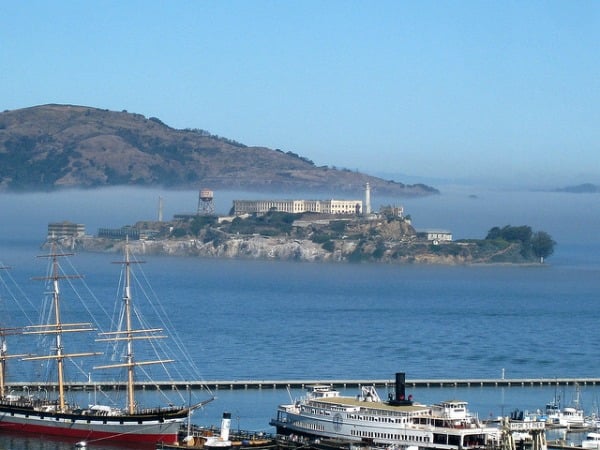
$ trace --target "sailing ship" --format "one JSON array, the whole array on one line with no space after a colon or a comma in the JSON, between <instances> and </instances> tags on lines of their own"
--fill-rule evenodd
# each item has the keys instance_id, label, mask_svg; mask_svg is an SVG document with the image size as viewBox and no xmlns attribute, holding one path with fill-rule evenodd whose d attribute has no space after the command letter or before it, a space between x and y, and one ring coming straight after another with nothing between
<instances>
[{"instance_id":1,"label":"sailing ship","mask_svg":"<svg viewBox=\"0 0 600 450\"><path fill-rule=\"evenodd\" d=\"M22 361L50 361L55 364L56 379L53 384L58 396L50 400L46 392L42 395L32 395L29 390L7 392L5 385L5 365L8 358L5 344L2 349L0 387L0 430L19 432L31 432L80 439L82 443L103 440L156 444L160 442L171 443L176 442L180 426L188 419L192 411L211 401L214 397L193 404L189 401L181 406L168 405L150 408L141 408L136 401L135 394L136 371L142 366L153 365L166 365L175 361L171 359L137 360L134 351L134 343L165 338L162 328L134 328L134 307L131 288L131 265L138 262L131 259L128 244L124 246L124 260L119 262L124 268L124 279L122 295L122 311L119 315L119 327L115 331L99 332L96 341L108 343L103 345L123 345L122 360L116 363L95 366L94 369L123 369L126 373L126 404L122 407L100 404L91 404L84 408L68 401L66 392L68 385L65 376L65 363L76 358L97 357L102 354L98 352L66 352L66 335L98 331L91 322L63 322L61 315L61 292L59 285L63 279L80 277L76 275L64 275L59 268L59 259L72 254L61 253L53 242L50 254L42 256L49 258L51 268L47 277L39 277L51 283L51 319L49 323L27 326L2 332L2 341L10 333L48 337L52 348L50 354L38 356L34 355L21 355Z\"/></svg>"},{"instance_id":2,"label":"sailing ship","mask_svg":"<svg viewBox=\"0 0 600 450\"><path fill-rule=\"evenodd\" d=\"M500 432L498 428L489 427L482 423L467 410L467 402L456 400L445 401L435 405L425 405L414 402L411 396L405 398L405 373L396 373L396 395L391 397L386 401L382 401L373 386L362 386L360 394L355 397L341 396L339 391L327 385L310 385L307 397L290 404L280 405L277 410L277 416L269 422L276 427L277 434L295 439L333 439L347 442L385 447L434 449L443 450L481 449L499 444Z\"/></svg>"}]
</instances>

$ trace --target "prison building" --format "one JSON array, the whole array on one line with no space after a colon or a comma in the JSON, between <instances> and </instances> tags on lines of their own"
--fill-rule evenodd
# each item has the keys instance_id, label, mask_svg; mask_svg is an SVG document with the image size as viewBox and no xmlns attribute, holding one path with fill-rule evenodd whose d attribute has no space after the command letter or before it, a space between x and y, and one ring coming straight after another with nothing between
<instances>
[{"instance_id":1,"label":"prison building","mask_svg":"<svg viewBox=\"0 0 600 450\"><path fill-rule=\"evenodd\" d=\"M302 213L307 212L327 214L356 215L361 214L363 206L362 200L336 200L333 199L329 200L233 200L234 215L253 214L264 214L270 211L274 211L292 213Z\"/></svg>"}]
</instances>

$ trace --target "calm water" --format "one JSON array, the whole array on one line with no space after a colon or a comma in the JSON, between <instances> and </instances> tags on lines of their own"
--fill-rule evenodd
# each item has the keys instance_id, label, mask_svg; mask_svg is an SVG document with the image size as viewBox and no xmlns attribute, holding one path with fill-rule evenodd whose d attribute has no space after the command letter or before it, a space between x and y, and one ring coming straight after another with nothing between
<instances>
[{"instance_id":1,"label":"calm water","mask_svg":"<svg viewBox=\"0 0 600 450\"><path fill-rule=\"evenodd\" d=\"M391 378L396 371L405 371L408 378L467 378L512 377L599 377L598 345L600 269L599 196L569 196L565 194L477 192L477 198L469 198L465 190L452 195L404 202L416 228L448 228L459 237L483 237L491 226L527 224L549 232L559 244L546 267L452 267L321 264L215 260L187 258L145 257L144 271L170 312L170 317L205 379L259 380L280 379ZM152 216L158 192L130 190L133 203L122 203L123 194L108 190L86 197L89 193L13 196L0 196L0 205L8 214L0 242L0 262L13 267L10 273L32 301L39 298L44 288L30 279L45 271L44 261L35 260L49 221L66 220L86 223L91 233L99 226L119 226ZM506 413L515 408L535 411L558 394L566 404L574 398L574 389L534 388L483 389L429 389L412 392L417 401L433 402L452 397L468 400L481 417ZM216 401L194 414L194 423L217 424L223 410L232 411L234 427L266 430L277 405L303 393L264 389L260 391L219 391ZM116 255L80 254L71 259L97 297L113 299L118 268L111 264ZM194 211L198 197L189 192L174 194L167 204L178 205L174 212ZM600 393L597 388L582 387L581 400L588 413L596 409ZM0 437L0 448L53 449L29 441L21 447Z\"/></svg>"}]
</instances>

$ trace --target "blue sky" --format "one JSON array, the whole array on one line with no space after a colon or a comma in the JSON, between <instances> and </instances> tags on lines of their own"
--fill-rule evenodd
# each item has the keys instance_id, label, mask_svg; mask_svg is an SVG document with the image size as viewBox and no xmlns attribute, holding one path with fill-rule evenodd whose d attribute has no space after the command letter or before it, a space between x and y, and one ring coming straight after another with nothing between
<instances>
[{"instance_id":1,"label":"blue sky","mask_svg":"<svg viewBox=\"0 0 600 450\"><path fill-rule=\"evenodd\" d=\"M600 184L600 1L210 1L104 1L7 1L0 4L0 108L13 109L49 103L78 104L157 117L175 128L199 128L248 144L293 151L319 164L351 169L405 181L465 181L509 185L550 186L590 182Z\"/></svg>"}]
</instances>

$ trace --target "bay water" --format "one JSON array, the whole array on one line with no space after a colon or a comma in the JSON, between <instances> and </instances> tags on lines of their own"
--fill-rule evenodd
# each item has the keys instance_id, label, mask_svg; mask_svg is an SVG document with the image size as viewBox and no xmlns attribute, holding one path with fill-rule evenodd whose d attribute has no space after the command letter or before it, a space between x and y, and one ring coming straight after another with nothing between
<instances>
[{"instance_id":1,"label":"bay water","mask_svg":"<svg viewBox=\"0 0 600 450\"><path fill-rule=\"evenodd\" d=\"M486 190L460 187L440 196L412 200L381 199L381 204L402 204L417 228L448 228L456 238L483 237L491 226L524 225L549 232L557 242L555 253L544 266L444 266L298 263L275 261L227 260L143 255L145 272L205 380L392 379L396 371L406 372L408 380L428 378L566 378L600 377L598 341L600 272L600 197L596 194L578 195L542 192ZM30 279L44 273L44 263L36 259L49 222L67 220L85 224L91 234L99 227L114 227L154 218L158 196L165 197L168 214L196 210L197 193L134 189L0 195L0 209L5 212L0 235L0 262L11 267L10 275L30 300L41 296L42 286ZM566 405L576 397L574 386L563 387L459 388L423 388L410 390L416 400L429 404L450 398L468 400L471 409L484 418L505 414L514 409L534 411L558 395ZM193 415L194 424L217 425L223 411L232 412L233 428L272 431L268 424L278 404L302 396L301 390L285 391L265 389L215 392L217 399ZM115 277L114 254L79 253L71 259L97 298L114 298ZM600 387L580 386L579 399L587 413L596 412ZM0 448L61 448L60 441L46 447L31 438L16 445L13 436L8 444L0 435ZM252 194L224 193L223 198L253 198ZM219 212L224 214L231 204L224 200Z\"/></svg>"}]
</instances>

